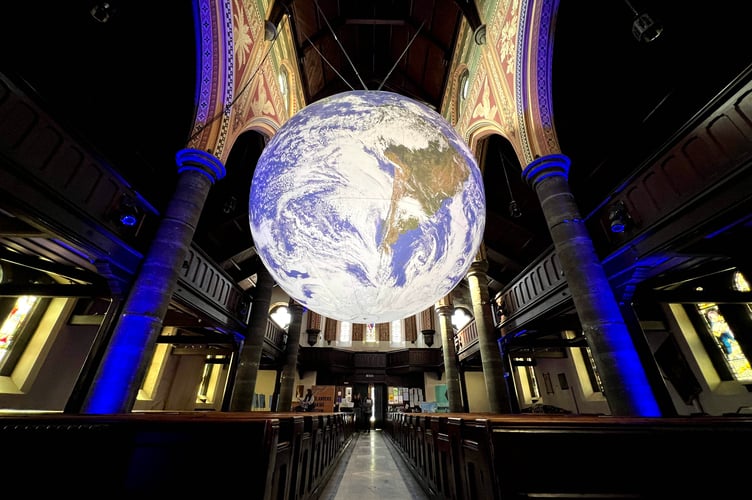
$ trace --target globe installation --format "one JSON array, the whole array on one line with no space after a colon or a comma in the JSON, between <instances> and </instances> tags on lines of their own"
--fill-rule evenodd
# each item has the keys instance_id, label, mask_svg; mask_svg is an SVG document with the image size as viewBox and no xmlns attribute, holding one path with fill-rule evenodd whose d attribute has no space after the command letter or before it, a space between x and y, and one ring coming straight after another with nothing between
<instances>
[{"instance_id":1,"label":"globe installation","mask_svg":"<svg viewBox=\"0 0 752 500\"><path fill-rule=\"evenodd\" d=\"M445 118L423 104L393 92L364 90L345 92L311 103L289 119L270 140L259 158L253 176L249 201L249 223L258 256L281 289L305 307L325 317L353 323L381 323L402 319L427 309L449 293L464 277L479 250L485 225L485 199L482 176L471 151Z\"/></svg>"}]
</instances>

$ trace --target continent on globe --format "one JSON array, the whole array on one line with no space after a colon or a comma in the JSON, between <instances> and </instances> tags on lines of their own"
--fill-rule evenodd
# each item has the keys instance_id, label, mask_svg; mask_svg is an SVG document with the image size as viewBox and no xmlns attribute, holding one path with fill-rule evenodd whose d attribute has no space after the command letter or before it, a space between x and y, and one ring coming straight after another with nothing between
<instances>
[{"instance_id":1,"label":"continent on globe","mask_svg":"<svg viewBox=\"0 0 752 500\"><path fill-rule=\"evenodd\" d=\"M449 123L429 107L399 94L381 91L349 91L314 102L290 118L269 141L254 169L249 202L249 224L258 256L279 286L293 299L325 317L355 323L380 323L401 319L423 311L441 300L464 278L480 247L485 225L485 201L482 176L471 151Z\"/></svg>"}]
</instances>

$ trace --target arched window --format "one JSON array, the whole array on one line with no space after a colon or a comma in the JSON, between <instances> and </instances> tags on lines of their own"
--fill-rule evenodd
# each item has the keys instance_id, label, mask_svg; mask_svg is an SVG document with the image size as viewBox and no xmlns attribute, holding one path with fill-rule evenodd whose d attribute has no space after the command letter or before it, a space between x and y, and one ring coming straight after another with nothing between
<instances>
[{"instance_id":1,"label":"arched window","mask_svg":"<svg viewBox=\"0 0 752 500\"><path fill-rule=\"evenodd\" d=\"M365 335L364 342L369 343L377 343L377 335L376 337L377 328L376 323L369 323L365 325Z\"/></svg>"},{"instance_id":2,"label":"arched window","mask_svg":"<svg viewBox=\"0 0 752 500\"><path fill-rule=\"evenodd\" d=\"M469 94L470 83L469 72L467 68L464 68L457 81L457 86L455 90L455 109L452 117L453 121L457 121L462 111L467 98Z\"/></svg>"},{"instance_id":3,"label":"arched window","mask_svg":"<svg viewBox=\"0 0 752 500\"><path fill-rule=\"evenodd\" d=\"M31 339L46 307L41 305L43 301L39 296L23 296L0 299L0 312L4 317L0 327L0 374L7 376L11 374L13 368Z\"/></svg>"},{"instance_id":4,"label":"arched window","mask_svg":"<svg viewBox=\"0 0 752 500\"><path fill-rule=\"evenodd\" d=\"M343 347L347 346L351 346L352 342L352 323L348 322L340 322L340 329L339 333L338 344Z\"/></svg>"},{"instance_id":5,"label":"arched window","mask_svg":"<svg viewBox=\"0 0 752 500\"><path fill-rule=\"evenodd\" d=\"M459 81L459 91L460 101L463 102L466 100L469 94L470 80L469 76L469 72L466 68L461 75Z\"/></svg>"},{"instance_id":6,"label":"arched window","mask_svg":"<svg viewBox=\"0 0 752 500\"><path fill-rule=\"evenodd\" d=\"M282 329L287 330L289 326L291 319L291 314L289 308L285 305L279 305L272 308L270 315L273 321Z\"/></svg>"},{"instance_id":7,"label":"arched window","mask_svg":"<svg viewBox=\"0 0 752 500\"><path fill-rule=\"evenodd\" d=\"M402 325L402 320L395 320L391 322L390 329L390 346L395 347L400 347L404 346L404 341Z\"/></svg>"},{"instance_id":8,"label":"arched window","mask_svg":"<svg viewBox=\"0 0 752 500\"><path fill-rule=\"evenodd\" d=\"M291 106L291 98L289 90L290 89L289 76L287 69L284 65L280 67L278 75L278 81L281 93L284 103L286 111L289 115Z\"/></svg>"},{"instance_id":9,"label":"arched window","mask_svg":"<svg viewBox=\"0 0 752 500\"><path fill-rule=\"evenodd\" d=\"M752 382L752 366L737 342L735 334L720 311L716 303L703 303L695 305L704 321L707 331L712 337L716 346L720 352L723 360L734 380L747 383Z\"/></svg>"},{"instance_id":10,"label":"arched window","mask_svg":"<svg viewBox=\"0 0 752 500\"><path fill-rule=\"evenodd\" d=\"M473 318L472 313L467 309L463 307L456 307L452 315L452 325L455 331L459 331L470 322Z\"/></svg>"}]
</instances>

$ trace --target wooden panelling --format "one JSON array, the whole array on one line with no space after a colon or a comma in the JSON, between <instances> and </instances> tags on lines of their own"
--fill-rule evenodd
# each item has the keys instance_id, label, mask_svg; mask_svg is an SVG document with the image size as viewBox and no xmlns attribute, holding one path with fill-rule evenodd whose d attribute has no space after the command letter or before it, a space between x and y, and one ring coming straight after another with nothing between
<instances>
[{"instance_id":1,"label":"wooden panelling","mask_svg":"<svg viewBox=\"0 0 752 500\"><path fill-rule=\"evenodd\" d=\"M661 156L648 163L628 181L624 184L620 192L614 193L608 205L604 207L587 223L600 254L604 254L614 250L618 246L659 224L666 225L667 218L679 216L675 212L690 204L700 202L699 196L712 189L712 185L728 178L732 171L746 165L752 157L752 123L745 111L749 109L752 92L752 83L749 82L722 102L692 129L669 146ZM625 235L610 233L608 219L608 207L620 201L624 203L633 221L632 225L627 227ZM596 229L593 220L601 222ZM609 241L608 247L603 240L603 236ZM735 200L730 199L727 204L733 204Z\"/></svg>"}]
</instances>

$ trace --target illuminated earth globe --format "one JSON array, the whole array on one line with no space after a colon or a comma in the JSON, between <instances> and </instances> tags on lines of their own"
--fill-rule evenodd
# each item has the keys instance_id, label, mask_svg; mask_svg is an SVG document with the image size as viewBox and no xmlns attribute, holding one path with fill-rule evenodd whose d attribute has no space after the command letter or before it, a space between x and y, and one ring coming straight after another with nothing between
<instances>
[{"instance_id":1,"label":"illuminated earth globe","mask_svg":"<svg viewBox=\"0 0 752 500\"><path fill-rule=\"evenodd\" d=\"M348 322L366 324L398 320L423 311L445 296L462 280L479 249L485 225L485 199L481 173L469 148L441 115L422 104L401 95L383 91L350 91L317 101L298 112L279 129L262 152L254 172L250 194L250 227L258 255L281 289L305 307L325 317Z\"/></svg>"}]
</instances>

